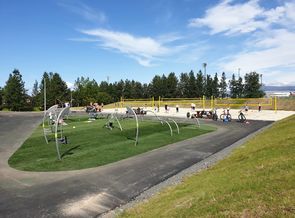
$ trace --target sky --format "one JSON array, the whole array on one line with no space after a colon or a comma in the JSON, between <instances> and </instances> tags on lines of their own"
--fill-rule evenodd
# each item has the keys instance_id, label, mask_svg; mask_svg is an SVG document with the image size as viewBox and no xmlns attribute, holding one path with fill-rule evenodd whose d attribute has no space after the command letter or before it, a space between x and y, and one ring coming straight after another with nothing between
<instances>
[{"instance_id":1,"label":"sky","mask_svg":"<svg viewBox=\"0 0 295 218\"><path fill-rule=\"evenodd\" d=\"M233 73L243 76L247 73L254 71L263 75L263 83L267 85L295 85L295 0L222 0L218 1L190 0L90 0L0 0L0 86L3 87L13 69L18 69L21 73L27 89L31 90L35 80L40 81L44 72L57 72L71 87L78 77L84 76L99 82L107 79L111 82L128 79L132 79L142 82L150 82L155 75L168 74L173 71L177 75L183 72L203 70L203 63L207 63L206 73L213 76L216 72L220 75L224 71L229 79Z\"/></svg>"}]
</instances>

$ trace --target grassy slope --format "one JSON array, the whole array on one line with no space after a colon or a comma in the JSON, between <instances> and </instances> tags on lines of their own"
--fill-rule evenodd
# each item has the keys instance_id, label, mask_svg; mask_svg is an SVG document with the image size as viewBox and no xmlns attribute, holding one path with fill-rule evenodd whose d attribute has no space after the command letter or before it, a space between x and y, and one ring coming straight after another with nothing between
<instances>
[{"instance_id":1,"label":"grassy slope","mask_svg":"<svg viewBox=\"0 0 295 218\"><path fill-rule=\"evenodd\" d=\"M122 133L118 128L110 130L103 127L107 120L105 119L95 121L91 123L87 123L87 117L80 122L76 119L66 121L69 125L64 127L64 134L67 136L70 143L66 145L61 145L61 155L71 148L70 155L65 155L62 161L57 160L55 141L53 140L47 145L44 140L42 127L38 127L34 132L30 138L26 140L19 150L17 150L9 160L9 165L20 170L37 171L44 171L67 170L81 169L99 166L114 162L169 144L212 131L212 127L205 126L199 130L195 125L190 125L186 124L180 125L180 135L175 133L171 138L169 129L167 125L162 126L159 122L151 121L139 121L140 129L139 144L134 147L135 128L135 124L134 120L126 120L120 121L124 130Z\"/></svg>"},{"instance_id":2,"label":"grassy slope","mask_svg":"<svg viewBox=\"0 0 295 218\"><path fill-rule=\"evenodd\" d=\"M295 116L291 117L279 122L269 129L249 141L239 148L235 150L231 156L223 160L213 167L198 174L185 179L183 183L175 187L169 188L147 202L129 210L122 215L124 217L294 217L295 211Z\"/></svg>"}]
</instances>

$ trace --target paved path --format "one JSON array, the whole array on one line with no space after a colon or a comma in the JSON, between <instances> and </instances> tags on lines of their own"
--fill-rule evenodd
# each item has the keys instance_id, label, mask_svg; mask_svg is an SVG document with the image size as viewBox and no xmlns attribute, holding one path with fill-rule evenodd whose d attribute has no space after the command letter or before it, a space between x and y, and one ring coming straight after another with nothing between
<instances>
[{"instance_id":1,"label":"paved path","mask_svg":"<svg viewBox=\"0 0 295 218\"><path fill-rule=\"evenodd\" d=\"M9 157L30 134L41 120L41 114L31 113L19 113L11 115L10 113L0 113L0 217L94 217L129 201L147 189L165 180L173 175L230 145L242 138L271 123L264 121L251 121L250 124L243 124L235 122L224 124L220 122L207 121L219 127L217 131L151 151L134 157L101 167L76 171L44 173L40 173L24 172L9 168L7 161Z\"/></svg>"}]
</instances>

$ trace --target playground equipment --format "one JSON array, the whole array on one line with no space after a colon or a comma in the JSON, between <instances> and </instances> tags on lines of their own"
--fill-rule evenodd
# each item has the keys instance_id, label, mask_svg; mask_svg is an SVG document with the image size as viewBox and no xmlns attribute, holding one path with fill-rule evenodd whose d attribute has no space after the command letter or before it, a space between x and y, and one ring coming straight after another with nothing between
<instances>
[{"instance_id":1,"label":"playground equipment","mask_svg":"<svg viewBox=\"0 0 295 218\"><path fill-rule=\"evenodd\" d=\"M126 107L128 114L129 115L133 115L135 119L136 123L136 128L135 143L135 147L138 143L139 127L137 114L135 112L131 107L127 106Z\"/></svg>"},{"instance_id":2,"label":"playground equipment","mask_svg":"<svg viewBox=\"0 0 295 218\"><path fill-rule=\"evenodd\" d=\"M58 106L59 105L53 105L53 106L48 109L48 110L44 112L44 114L42 122L43 132L45 140L45 141L48 145L48 135L54 132L53 126L57 118Z\"/></svg>"},{"instance_id":3,"label":"playground equipment","mask_svg":"<svg viewBox=\"0 0 295 218\"><path fill-rule=\"evenodd\" d=\"M118 118L117 119L117 114L115 113L111 113L113 114L108 115L107 119L108 119L107 123L103 126L111 130L114 128L113 124L114 120L117 122L119 127L122 132L123 130L121 124Z\"/></svg>"},{"instance_id":4,"label":"playground equipment","mask_svg":"<svg viewBox=\"0 0 295 218\"><path fill-rule=\"evenodd\" d=\"M63 118L67 116L70 112L70 107L66 107L62 109L58 115L57 120L55 122L55 136L56 148L58 160L61 160L60 149L59 150L60 144L67 144L68 142L67 137L63 135L63 127L64 123Z\"/></svg>"},{"instance_id":5,"label":"playground equipment","mask_svg":"<svg viewBox=\"0 0 295 218\"><path fill-rule=\"evenodd\" d=\"M159 120L163 126L163 122L165 122L169 127L170 131L170 135L173 136L173 131L171 126L168 121L161 118L157 116L157 115L154 111L148 110L146 111L149 112L150 112L154 114L158 121ZM178 129L178 124L177 127ZM179 128L178 131L179 133Z\"/></svg>"}]
</instances>

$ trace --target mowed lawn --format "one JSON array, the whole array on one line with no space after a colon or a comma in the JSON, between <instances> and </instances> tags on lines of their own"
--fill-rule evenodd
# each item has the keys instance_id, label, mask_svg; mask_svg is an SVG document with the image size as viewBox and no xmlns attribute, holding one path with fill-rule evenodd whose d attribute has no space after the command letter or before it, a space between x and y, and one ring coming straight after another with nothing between
<instances>
[{"instance_id":1,"label":"mowed lawn","mask_svg":"<svg viewBox=\"0 0 295 218\"><path fill-rule=\"evenodd\" d=\"M193 176L186 178L180 185L168 188L148 201L124 212L121 216L124 217L236 217L295 217L295 116L292 116L276 123L270 128L255 137L236 150L227 158L221 161L216 165Z\"/></svg>"},{"instance_id":2,"label":"mowed lawn","mask_svg":"<svg viewBox=\"0 0 295 218\"><path fill-rule=\"evenodd\" d=\"M61 156L63 156L61 161L57 160L57 155L55 145L54 135L52 133L50 143L46 145L43 135L43 130L41 126L36 129L31 136L24 143L12 156L9 160L9 165L14 168L21 170L32 171L54 171L82 169L100 166L130 157L139 154L176 142L216 130L215 128L203 125L199 129L196 125L188 124L179 124L181 134L177 134L175 126L171 123L174 133L171 137L168 125L163 125L158 121L139 121L139 144L135 147L135 121L132 119L124 119L120 121L124 131L121 132L116 122L114 122L115 127L112 131L104 127L107 121L106 119L99 119L89 123L86 118L72 118L66 120L67 126L64 126L64 135L67 136L69 143L60 145Z\"/></svg>"}]
</instances>

